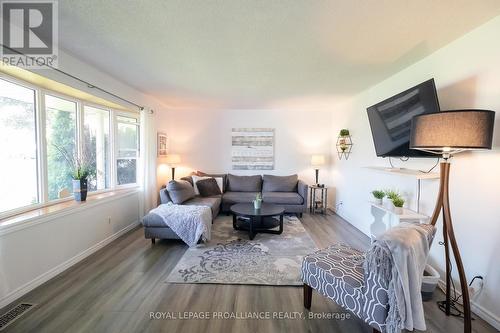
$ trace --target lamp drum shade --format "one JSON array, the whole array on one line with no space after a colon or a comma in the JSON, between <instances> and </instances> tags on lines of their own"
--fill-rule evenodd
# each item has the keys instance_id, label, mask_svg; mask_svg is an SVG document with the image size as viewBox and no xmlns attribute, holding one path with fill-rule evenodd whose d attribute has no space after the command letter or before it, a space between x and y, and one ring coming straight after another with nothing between
<instances>
[{"instance_id":1,"label":"lamp drum shade","mask_svg":"<svg viewBox=\"0 0 500 333\"><path fill-rule=\"evenodd\" d=\"M417 149L435 151L447 151L451 149L462 150L491 149L492 145L495 116L495 112L486 110L453 110L419 115L413 118L412 123L410 139L410 148Z\"/></svg>"},{"instance_id":2,"label":"lamp drum shade","mask_svg":"<svg viewBox=\"0 0 500 333\"><path fill-rule=\"evenodd\" d=\"M323 155L312 155L311 160L311 165L314 166L321 166L325 164L325 156Z\"/></svg>"},{"instance_id":3,"label":"lamp drum shade","mask_svg":"<svg viewBox=\"0 0 500 333\"><path fill-rule=\"evenodd\" d=\"M168 154L165 159L165 163L169 165L175 165L180 163L181 161L181 159L179 155L175 154Z\"/></svg>"}]
</instances>

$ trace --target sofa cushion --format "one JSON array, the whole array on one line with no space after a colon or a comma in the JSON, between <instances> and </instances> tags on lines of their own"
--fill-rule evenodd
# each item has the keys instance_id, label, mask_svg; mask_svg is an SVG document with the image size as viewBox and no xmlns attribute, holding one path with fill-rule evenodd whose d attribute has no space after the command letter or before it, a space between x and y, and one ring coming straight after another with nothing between
<instances>
[{"instance_id":1,"label":"sofa cushion","mask_svg":"<svg viewBox=\"0 0 500 333\"><path fill-rule=\"evenodd\" d=\"M297 174L288 176L284 176L264 175L263 177L263 181L262 192L297 192L297 188L298 178Z\"/></svg>"},{"instance_id":2,"label":"sofa cushion","mask_svg":"<svg viewBox=\"0 0 500 333\"><path fill-rule=\"evenodd\" d=\"M155 227L162 228L168 228L164 221L160 216L156 214L148 213L142 219L142 223L144 227L149 228Z\"/></svg>"},{"instance_id":3,"label":"sofa cushion","mask_svg":"<svg viewBox=\"0 0 500 333\"><path fill-rule=\"evenodd\" d=\"M280 204L299 205L303 204L304 200L298 193L294 192L263 192L262 195L263 201L269 203Z\"/></svg>"},{"instance_id":4,"label":"sofa cushion","mask_svg":"<svg viewBox=\"0 0 500 333\"><path fill-rule=\"evenodd\" d=\"M260 192L235 192L229 191L224 193L222 198L223 202L228 204L241 203L251 203L256 197L256 195Z\"/></svg>"},{"instance_id":5,"label":"sofa cushion","mask_svg":"<svg viewBox=\"0 0 500 333\"><path fill-rule=\"evenodd\" d=\"M262 178L260 175L248 176L240 176L228 174L228 182L227 191L238 192L260 192L262 188Z\"/></svg>"},{"instance_id":6,"label":"sofa cushion","mask_svg":"<svg viewBox=\"0 0 500 333\"><path fill-rule=\"evenodd\" d=\"M208 178L206 179L202 179L197 181L196 184L197 189L198 187L199 194L203 197L207 197L215 195L220 195L222 194L221 190L218 185L216 179L212 178Z\"/></svg>"},{"instance_id":7,"label":"sofa cushion","mask_svg":"<svg viewBox=\"0 0 500 333\"><path fill-rule=\"evenodd\" d=\"M189 182L181 180L179 181L171 180L167 185L167 190L170 198L174 204L181 204L186 201L194 197L195 195L194 188Z\"/></svg>"},{"instance_id":8,"label":"sofa cushion","mask_svg":"<svg viewBox=\"0 0 500 333\"><path fill-rule=\"evenodd\" d=\"M213 219L217 215L219 211L219 207L221 203L221 197L222 196L218 195L217 196L203 197L197 196L183 203L183 205L208 206L207 207L211 208Z\"/></svg>"}]
</instances>

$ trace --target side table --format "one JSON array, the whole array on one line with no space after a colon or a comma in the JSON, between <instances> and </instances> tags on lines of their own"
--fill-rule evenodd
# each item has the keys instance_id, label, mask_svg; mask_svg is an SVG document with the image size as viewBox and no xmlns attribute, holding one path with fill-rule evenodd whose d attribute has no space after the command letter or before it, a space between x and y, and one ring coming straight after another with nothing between
<instances>
[{"instance_id":1,"label":"side table","mask_svg":"<svg viewBox=\"0 0 500 333\"><path fill-rule=\"evenodd\" d=\"M310 187L310 206L309 210L311 214L315 214L316 212L320 212L321 214L325 214L327 209L327 203L328 187L321 187L314 185Z\"/></svg>"}]
</instances>

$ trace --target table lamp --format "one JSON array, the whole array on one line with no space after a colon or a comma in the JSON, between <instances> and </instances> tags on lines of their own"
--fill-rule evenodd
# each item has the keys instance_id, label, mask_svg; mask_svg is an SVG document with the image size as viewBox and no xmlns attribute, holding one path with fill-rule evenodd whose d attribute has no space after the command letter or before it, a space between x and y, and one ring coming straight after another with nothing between
<instances>
[{"instance_id":1,"label":"table lamp","mask_svg":"<svg viewBox=\"0 0 500 333\"><path fill-rule=\"evenodd\" d=\"M443 160L440 164L440 187L437 202L430 223L435 226L441 211L443 215L443 233L446 261L446 292L445 311L446 315L451 315L451 276L450 245L454 256L459 276L462 294L464 314L464 332L471 333L471 313L468 286L460 253L454 233L450 210L449 193L450 159L454 154L469 150L483 150L492 148L493 133L495 117L495 111L479 110L453 110L419 115L413 118L410 139L410 148L442 155Z\"/></svg>"},{"instance_id":2,"label":"table lamp","mask_svg":"<svg viewBox=\"0 0 500 333\"><path fill-rule=\"evenodd\" d=\"M315 177L317 187L319 184L319 179L318 181L319 175L319 167L324 165L325 163L325 156L323 155L312 155L311 160L311 164L315 169Z\"/></svg>"},{"instance_id":3,"label":"table lamp","mask_svg":"<svg viewBox=\"0 0 500 333\"><path fill-rule=\"evenodd\" d=\"M175 166L181 162L181 159L179 155L177 154L170 154L166 156L165 163L171 167L172 173L172 180L175 180Z\"/></svg>"}]
</instances>

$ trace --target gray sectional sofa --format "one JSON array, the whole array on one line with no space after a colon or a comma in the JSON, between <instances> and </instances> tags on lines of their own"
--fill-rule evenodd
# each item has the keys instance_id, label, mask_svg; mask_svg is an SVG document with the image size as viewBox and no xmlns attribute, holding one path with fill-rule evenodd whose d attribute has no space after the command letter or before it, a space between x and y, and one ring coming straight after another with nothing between
<instances>
[{"instance_id":1,"label":"gray sectional sofa","mask_svg":"<svg viewBox=\"0 0 500 333\"><path fill-rule=\"evenodd\" d=\"M160 190L160 200L162 204L170 202L185 205L197 205L208 206L212 211L212 219L214 220L220 212L229 214L231 205L238 203L252 203L258 193L262 194L263 202L273 203L285 207L285 213L292 213L301 216L307 209L308 185L299 179L297 175L283 176L264 175L242 176L227 174L210 175L202 173L199 176L219 177L223 178L223 189L221 194L208 196L193 195L192 190L193 182L191 177L185 177L180 181L172 181ZM155 238L178 239L179 237L172 232L159 217L153 214L147 214L142 221L146 238L154 240Z\"/></svg>"}]
</instances>

